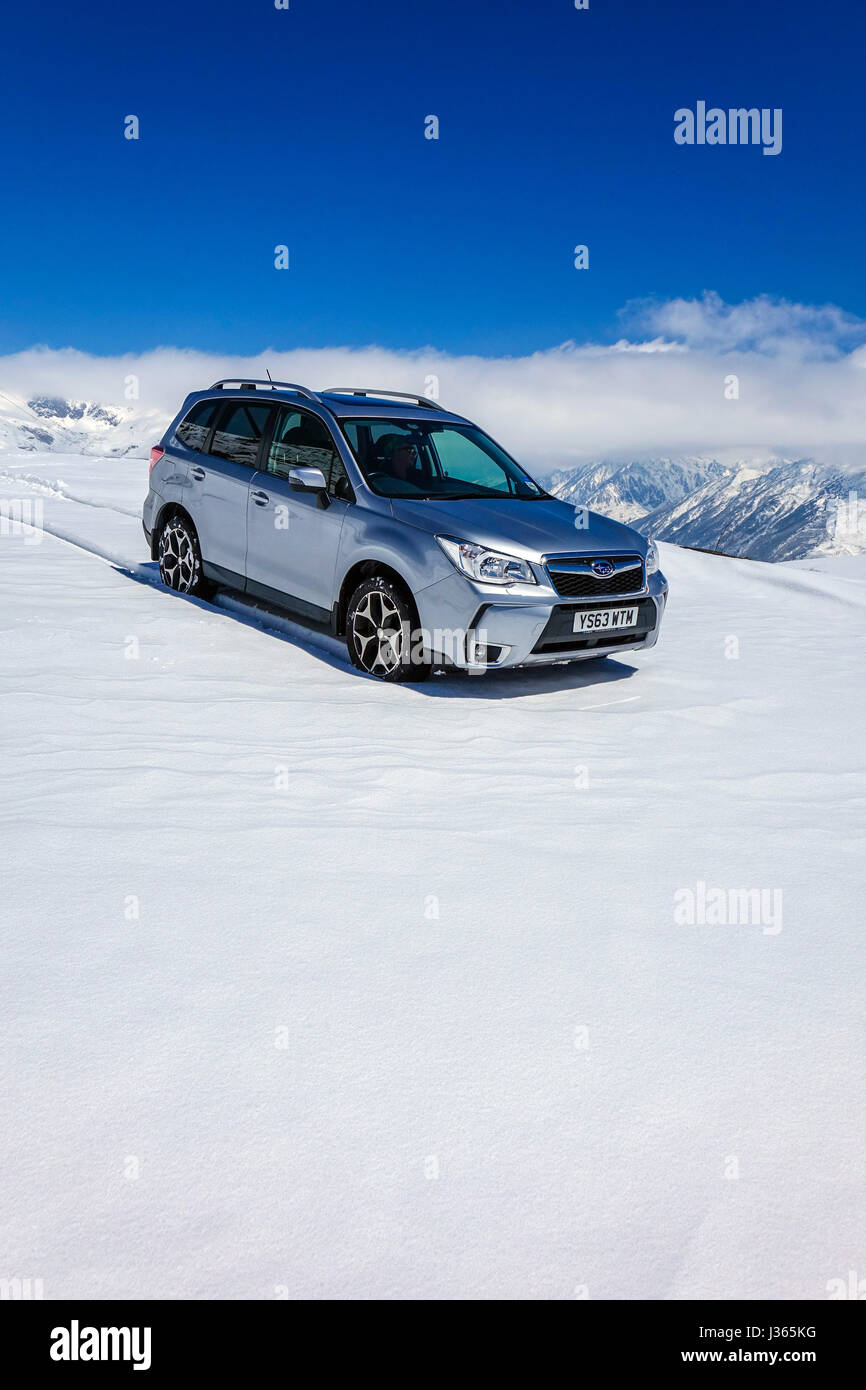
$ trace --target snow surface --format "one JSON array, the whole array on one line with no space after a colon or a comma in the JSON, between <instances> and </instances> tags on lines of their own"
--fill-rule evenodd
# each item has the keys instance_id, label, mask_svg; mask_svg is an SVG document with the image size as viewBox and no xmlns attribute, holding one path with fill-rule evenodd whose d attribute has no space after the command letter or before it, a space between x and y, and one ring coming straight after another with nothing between
<instances>
[{"instance_id":1,"label":"snow surface","mask_svg":"<svg viewBox=\"0 0 866 1390\"><path fill-rule=\"evenodd\" d=\"M355 674L338 643L228 599L213 608L160 589L138 523L146 463L30 453L0 458L0 497L41 499L44 534L0 536L3 877L0 1276L41 1278L50 1297L826 1298L828 1281L865 1271L862 868L864 791L863 698L865 589L855 578L661 548L672 594L659 647L620 660L390 688ZM697 885L783 890L783 925L679 925L675 893Z\"/></svg>"},{"instance_id":2,"label":"snow surface","mask_svg":"<svg viewBox=\"0 0 866 1390\"><path fill-rule=\"evenodd\" d=\"M786 562L792 568L813 570L836 577L860 583L866 583L866 552L850 555L816 555L796 561Z\"/></svg>"}]
</instances>

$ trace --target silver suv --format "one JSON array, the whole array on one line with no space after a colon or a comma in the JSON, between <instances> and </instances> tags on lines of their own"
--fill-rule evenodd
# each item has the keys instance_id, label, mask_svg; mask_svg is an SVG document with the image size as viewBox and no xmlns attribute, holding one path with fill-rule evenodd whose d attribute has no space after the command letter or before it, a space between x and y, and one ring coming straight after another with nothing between
<instances>
[{"instance_id":1,"label":"silver suv","mask_svg":"<svg viewBox=\"0 0 866 1390\"><path fill-rule=\"evenodd\" d=\"M151 458L149 490L143 510L144 532L165 584L180 592L205 598L219 585L274 603L345 638L352 662L363 672L390 681L425 679L433 666L450 665L475 671L594 658L656 643L668 592L655 544L626 526L553 498L480 428L423 397L353 388L334 388L318 393L291 383L225 380L188 397Z\"/></svg>"}]
</instances>

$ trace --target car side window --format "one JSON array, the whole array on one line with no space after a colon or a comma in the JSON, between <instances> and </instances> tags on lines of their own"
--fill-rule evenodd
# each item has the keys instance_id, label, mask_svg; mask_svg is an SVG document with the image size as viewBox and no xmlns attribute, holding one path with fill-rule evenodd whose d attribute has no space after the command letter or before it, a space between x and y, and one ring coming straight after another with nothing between
<instances>
[{"instance_id":1,"label":"car side window","mask_svg":"<svg viewBox=\"0 0 866 1390\"><path fill-rule=\"evenodd\" d=\"M212 400L204 400L197 403L190 411L175 431L176 438L188 449L195 452L200 452L204 450L212 426L222 402Z\"/></svg>"},{"instance_id":2,"label":"car side window","mask_svg":"<svg viewBox=\"0 0 866 1390\"><path fill-rule=\"evenodd\" d=\"M293 466L318 467L324 475L330 495L354 501L354 495L342 460L327 426L318 417L299 410L284 408L279 413L269 452L268 471L286 477Z\"/></svg>"},{"instance_id":3,"label":"car side window","mask_svg":"<svg viewBox=\"0 0 866 1390\"><path fill-rule=\"evenodd\" d=\"M271 407L246 401L234 401L226 404L215 431L210 450L212 455L254 468L257 464L260 445L268 423Z\"/></svg>"}]
</instances>

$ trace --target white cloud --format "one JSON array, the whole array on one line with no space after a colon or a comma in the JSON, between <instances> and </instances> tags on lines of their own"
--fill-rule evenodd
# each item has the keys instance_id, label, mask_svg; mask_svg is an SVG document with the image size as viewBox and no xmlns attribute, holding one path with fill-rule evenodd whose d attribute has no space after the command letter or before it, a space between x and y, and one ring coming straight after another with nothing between
<instances>
[{"instance_id":1,"label":"white cloud","mask_svg":"<svg viewBox=\"0 0 866 1390\"><path fill-rule=\"evenodd\" d=\"M739 304L727 304L715 292L706 292L699 300L631 301L619 315L633 329L652 332L690 348L717 352L754 351L760 354L811 359L838 359L847 349L866 341L866 322L832 305L816 306L800 304L763 295Z\"/></svg>"},{"instance_id":2,"label":"white cloud","mask_svg":"<svg viewBox=\"0 0 866 1390\"><path fill-rule=\"evenodd\" d=\"M256 357L230 357L172 348L108 358L67 350L36 348L0 359L0 389L27 396L40 393L123 404L125 377L134 373L140 381L139 409L174 414L185 394L226 376L272 376L321 388L331 385L367 385L422 393L429 375L438 375L442 404L477 421L526 463L541 471L597 458L682 453L811 455L822 461L863 466L866 454L866 324L837 308L801 305L761 298L731 306L710 294L699 300L633 305L623 312L630 334L613 344L571 342L522 357L492 358L450 355L427 348L402 353L376 347L267 351ZM739 378L739 400L725 399L725 379L734 373Z\"/></svg>"}]
</instances>

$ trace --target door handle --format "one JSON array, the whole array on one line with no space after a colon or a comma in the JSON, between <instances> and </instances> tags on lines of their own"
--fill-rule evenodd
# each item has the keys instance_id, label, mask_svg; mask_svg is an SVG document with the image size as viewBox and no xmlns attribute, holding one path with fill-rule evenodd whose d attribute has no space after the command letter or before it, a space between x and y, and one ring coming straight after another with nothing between
<instances>
[{"instance_id":1,"label":"door handle","mask_svg":"<svg viewBox=\"0 0 866 1390\"><path fill-rule=\"evenodd\" d=\"M197 481L201 481L205 479L206 474L204 469L197 466L195 466L190 469L192 478Z\"/></svg>"},{"instance_id":2,"label":"door handle","mask_svg":"<svg viewBox=\"0 0 866 1390\"><path fill-rule=\"evenodd\" d=\"M255 504L261 507L267 506L269 502L269 496L266 492L259 490L253 490L250 495Z\"/></svg>"}]
</instances>

